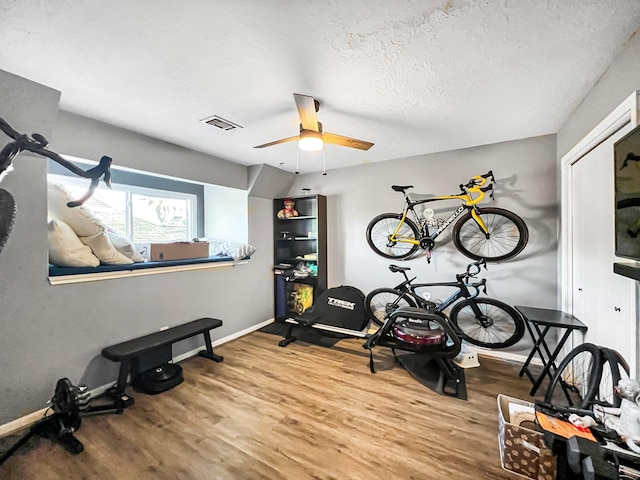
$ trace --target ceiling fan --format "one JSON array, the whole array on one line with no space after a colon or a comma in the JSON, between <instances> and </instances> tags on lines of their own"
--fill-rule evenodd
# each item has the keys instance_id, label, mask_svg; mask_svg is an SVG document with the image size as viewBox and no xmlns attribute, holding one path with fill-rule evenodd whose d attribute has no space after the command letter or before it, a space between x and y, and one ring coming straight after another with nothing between
<instances>
[{"instance_id":1,"label":"ceiling fan","mask_svg":"<svg viewBox=\"0 0 640 480\"><path fill-rule=\"evenodd\" d=\"M293 93L300 118L300 134L295 136L285 138L253 147L255 148L262 148L292 141L299 140L299 148L308 151L317 151L322 149L325 143L334 144L362 150L369 150L374 144L369 142L326 132L323 132L322 125L317 119L316 113L319 111L319 102L310 96Z\"/></svg>"}]
</instances>

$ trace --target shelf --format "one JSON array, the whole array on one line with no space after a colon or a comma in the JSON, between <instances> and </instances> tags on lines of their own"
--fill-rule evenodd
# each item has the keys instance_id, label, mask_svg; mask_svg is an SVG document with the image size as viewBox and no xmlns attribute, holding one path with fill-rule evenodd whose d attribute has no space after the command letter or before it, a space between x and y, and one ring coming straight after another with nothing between
<instances>
[{"instance_id":1,"label":"shelf","mask_svg":"<svg viewBox=\"0 0 640 480\"><path fill-rule=\"evenodd\" d=\"M640 281L640 263L614 263L613 266L614 273L630 278L635 280Z\"/></svg>"},{"instance_id":2,"label":"shelf","mask_svg":"<svg viewBox=\"0 0 640 480\"><path fill-rule=\"evenodd\" d=\"M317 240L317 238L313 237L299 237L287 238L277 237L276 240L279 241L302 241L313 240Z\"/></svg>"},{"instance_id":3,"label":"shelf","mask_svg":"<svg viewBox=\"0 0 640 480\"><path fill-rule=\"evenodd\" d=\"M287 221L302 220L315 219L318 217L314 216L298 216L296 217L291 217L279 218L276 220Z\"/></svg>"},{"instance_id":4,"label":"shelf","mask_svg":"<svg viewBox=\"0 0 640 480\"><path fill-rule=\"evenodd\" d=\"M301 262L317 262L317 259L309 259L290 257L284 257L280 260L283 262L289 263L294 262L298 263Z\"/></svg>"}]
</instances>

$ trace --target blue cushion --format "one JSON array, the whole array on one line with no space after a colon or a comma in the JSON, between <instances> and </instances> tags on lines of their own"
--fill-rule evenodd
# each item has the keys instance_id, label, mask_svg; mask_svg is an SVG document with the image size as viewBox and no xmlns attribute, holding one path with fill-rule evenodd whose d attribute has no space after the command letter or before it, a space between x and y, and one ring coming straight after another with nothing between
<instances>
[{"instance_id":1,"label":"blue cushion","mask_svg":"<svg viewBox=\"0 0 640 480\"><path fill-rule=\"evenodd\" d=\"M189 265L196 264L220 262L230 262L235 260L230 256L219 255L210 257L189 259L167 261L145 262L122 265L101 265L97 267L60 267L55 265L49 264L49 277L79 274L85 274L107 272L120 271L137 270L169 266Z\"/></svg>"}]
</instances>

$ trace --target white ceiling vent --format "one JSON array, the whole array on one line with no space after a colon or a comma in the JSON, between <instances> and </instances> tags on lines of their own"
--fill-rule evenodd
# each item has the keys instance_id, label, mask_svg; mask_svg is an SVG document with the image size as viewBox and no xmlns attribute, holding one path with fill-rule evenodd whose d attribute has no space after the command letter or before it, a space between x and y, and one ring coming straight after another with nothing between
<instances>
[{"instance_id":1,"label":"white ceiling vent","mask_svg":"<svg viewBox=\"0 0 640 480\"><path fill-rule=\"evenodd\" d=\"M227 131L232 130L238 128L243 128L243 127L230 121L216 115L202 119L201 121L208 124L223 130Z\"/></svg>"}]
</instances>

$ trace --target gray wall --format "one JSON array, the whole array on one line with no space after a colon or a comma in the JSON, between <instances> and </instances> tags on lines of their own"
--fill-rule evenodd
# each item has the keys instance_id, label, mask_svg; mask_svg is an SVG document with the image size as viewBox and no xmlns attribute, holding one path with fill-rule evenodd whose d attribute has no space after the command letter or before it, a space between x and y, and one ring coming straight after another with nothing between
<instances>
[{"instance_id":1,"label":"gray wall","mask_svg":"<svg viewBox=\"0 0 640 480\"><path fill-rule=\"evenodd\" d=\"M391 184L414 185L413 193L440 195L457 193L459 184L478 174L483 174L492 169L496 176L495 203L487 198L482 204L513 210L524 219L530 231L529 244L519 256L508 262L490 265L484 274L488 282L488 294L513 305L521 304L555 309L558 303L556 275L559 203L556 193L556 149L555 134L523 140L408 158L329 171L327 176L316 174L300 175L290 190L290 195L300 195L301 187L328 196L328 228L329 286L352 285L367 293L374 288L398 284L401 277L388 271L388 265L400 261L391 261L375 254L366 243L365 233L368 222L379 213L400 211L403 204L402 195L391 190ZM456 250L447 236L433 251L431 265L422 257L403 262L422 281L455 281L455 273L462 271L469 261ZM438 216L446 218L459 203L455 201L442 202L446 209ZM447 291L430 289L435 298L445 298Z\"/></svg>"},{"instance_id":2,"label":"gray wall","mask_svg":"<svg viewBox=\"0 0 640 480\"><path fill-rule=\"evenodd\" d=\"M591 91L585 98L574 112L570 115L557 134L558 151L557 155L559 160L565 154L630 95L636 90L640 89L640 34L636 33L631 38L623 50L612 63Z\"/></svg>"},{"instance_id":3,"label":"gray wall","mask_svg":"<svg viewBox=\"0 0 640 480\"><path fill-rule=\"evenodd\" d=\"M102 155L109 155L116 165L207 183L247 190L247 168L241 165L229 162L149 137L68 112L60 110L53 135L50 139L51 148L56 152L87 159L99 160Z\"/></svg>"},{"instance_id":4,"label":"gray wall","mask_svg":"<svg viewBox=\"0 0 640 480\"><path fill-rule=\"evenodd\" d=\"M113 382L117 374L117 365L102 358L100 352L103 347L157 330L164 325L175 325L204 316L218 317L224 321L223 327L212 332L214 340L236 333L273 317L272 282L272 203L269 199L249 198L249 242L258 248L249 263L235 267L172 273L71 285L50 286L47 279L46 197L46 160L40 157L21 154L15 161L15 169L0 185L15 196L19 211L13 231L0 255L0 362L3 372L0 387L0 425L45 407L59 378L67 377L75 384L84 383L93 388ZM108 153L121 165L239 188L247 188L246 168L61 111L57 123L59 92L0 70L0 115L18 131L42 133L52 141L52 149L92 158ZM174 346L174 356L197 347L199 342L191 339Z\"/></svg>"}]
</instances>

